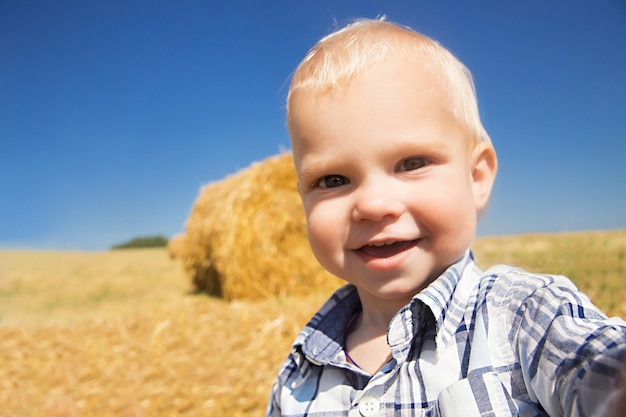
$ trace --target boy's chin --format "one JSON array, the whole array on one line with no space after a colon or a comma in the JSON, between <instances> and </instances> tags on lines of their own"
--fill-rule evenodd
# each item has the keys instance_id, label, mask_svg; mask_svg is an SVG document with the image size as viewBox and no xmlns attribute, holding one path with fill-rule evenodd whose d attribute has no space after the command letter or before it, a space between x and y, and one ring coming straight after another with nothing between
<instances>
[{"instance_id":1,"label":"boy's chin","mask_svg":"<svg viewBox=\"0 0 626 417\"><path fill-rule=\"evenodd\" d=\"M382 301L399 302L404 302L404 304L408 303L414 296L430 285L433 280L429 279L425 279L424 281L416 281L413 279L409 280L403 279L397 279L377 288L373 291L370 292Z\"/></svg>"}]
</instances>

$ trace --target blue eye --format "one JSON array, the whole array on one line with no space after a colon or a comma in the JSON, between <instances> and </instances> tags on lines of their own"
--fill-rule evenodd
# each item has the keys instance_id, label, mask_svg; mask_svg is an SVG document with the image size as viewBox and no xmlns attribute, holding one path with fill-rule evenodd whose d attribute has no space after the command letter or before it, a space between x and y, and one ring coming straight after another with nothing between
<instances>
[{"instance_id":1,"label":"blue eye","mask_svg":"<svg viewBox=\"0 0 626 417\"><path fill-rule=\"evenodd\" d=\"M412 157L414 158L409 158L401 162L399 166L399 171L409 171L416 170L422 168L428 164L428 162L425 158L421 157Z\"/></svg>"},{"instance_id":2,"label":"blue eye","mask_svg":"<svg viewBox=\"0 0 626 417\"><path fill-rule=\"evenodd\" d=\"M316 186L323 188L333 188L341 186L349 183L349 181L346 177L339 175L329 175L322 178L317 182Z\"/></svg>"}]
</instances>

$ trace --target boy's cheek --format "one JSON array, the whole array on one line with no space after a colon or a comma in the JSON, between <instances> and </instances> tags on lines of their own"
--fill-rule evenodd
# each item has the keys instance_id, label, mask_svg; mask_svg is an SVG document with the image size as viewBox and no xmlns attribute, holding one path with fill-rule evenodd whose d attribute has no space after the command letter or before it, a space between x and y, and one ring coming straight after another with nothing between
<instances>
[{"instance_id":1,"label":"boy's cheek","mask_svg":"<svg viewBox=\"0 0 626 417\"><path fill-rule=\"evenodd\" d=\"M322 218L329 215L327 213L333 210L329 208L329 200L320 199L314 192L308 191L303 191L300 195L307 220L308 221L310 217L320 217Z\"/></svg>"},{"instance_id":2,"label":"boy's cheek","mask_svg":"<svg viewBox=\"0 0 626 417\"><path fill-rule=\"evenodd\" d=\"M327 210L331 207L320 207L320 205L316 205L305 210L309 240L314 240L320 242L321 245L330 245L336 238L342 228L342 222L335 209L333 216L333 210Z\"/></svg>"}]
</instances>

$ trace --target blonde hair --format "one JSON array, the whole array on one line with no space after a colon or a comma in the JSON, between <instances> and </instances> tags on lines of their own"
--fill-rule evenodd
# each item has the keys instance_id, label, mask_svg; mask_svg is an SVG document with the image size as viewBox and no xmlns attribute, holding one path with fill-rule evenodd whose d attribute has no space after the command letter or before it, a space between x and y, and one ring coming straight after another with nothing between
<instances>
[{"instance_id":1,"label":"blonde hair","mask_svg":"<svg viewBox=\"0 0 626 417\"><path fill-rule=\"evenodd\" d=\"M386 21L382 19L367 19L359 20L321 39L308 53L299 65L293 75L287 98L287 114L289 118L290 101L294 94L302 91L322 95L346 85L351 80L358 76L365 69L379 65L392 58L413 54L421 59L423 63L422 70L428 71L436 78L447 97L451 110L459 122L468 129L475 142L482 140L491 143L490 137L484 128L480 119L475 89L470 71L451 53L434 40L407 27Z\"/></svg>"}]
</instances>

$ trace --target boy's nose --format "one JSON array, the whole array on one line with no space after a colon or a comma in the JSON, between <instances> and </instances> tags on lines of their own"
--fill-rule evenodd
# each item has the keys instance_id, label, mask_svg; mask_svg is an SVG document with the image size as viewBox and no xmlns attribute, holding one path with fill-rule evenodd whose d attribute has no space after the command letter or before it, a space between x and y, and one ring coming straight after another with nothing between
<instances>
[{"instance_id":1,"label":"boy's nose","mask_svg":"<svg viewBox=\"0 0 626 417\"><path fill-rule=\"evenodd\" d=\"M394 217L399 217L404 211L404 205L400 199L394 195L393 190L382 185L368 187L367 189L358 190L355 194L355 199L352 212L352 217L353 221L367 221L378 222L389 216Z\"/></svg>"}]
</instances>

